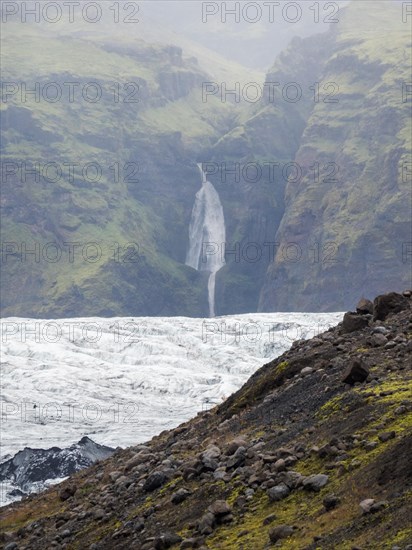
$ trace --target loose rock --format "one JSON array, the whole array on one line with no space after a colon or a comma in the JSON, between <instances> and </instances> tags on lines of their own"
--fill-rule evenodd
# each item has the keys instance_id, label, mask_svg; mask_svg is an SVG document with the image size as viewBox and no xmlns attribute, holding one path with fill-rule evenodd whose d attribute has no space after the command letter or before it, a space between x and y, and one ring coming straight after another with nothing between
<instances>
[{"instance_id":1,"label":"loose rock","mask_svg":"<svg viewBox=\"0 0 412 550\"><path fill-rule=\"evenodd\" d=\"M186 489L182 488L176 492L172 494L171 498L171 502L174 504L179 504L185 500L192 493Z\"/></svg>"},{"instance_id":2,"label":"loose rock","mask_svg":"<svg viewBox=\"0 0 412 550\"><path fill-rule=\"evenodd\" d=\"M329 478L327 475L323 474L316 474L309 476L303 480L303 485L305 489L310 490L317 492L321 490L328 482Z\"/></svg>"},{"instance_id":3,"label":"loose rock","mask_svg":"<svg viewBox=\"0 0 412 550\"><path fill-rule=\"evenodd\" d=\"M369 323L368 319L363 315L357 313L351 312L347 312L344 316L342 323L342 333L350 333L356 331L361 330L366 327Z\"/></svg>"},{"instance_id":4,"label":"loose rock","mask_svg":"<svg viewBox=\"0 0 412 550\"><path fill-rule=\"evenodd\" d=\"M395 431L391 431L389 432L385 432L378 435L379 440L382 442L386 442L396 437L396 433Z\"/></svg>"},{"instance_id":5,"label":"loose rock","mask_svg":"<svg viewBox=\"0 0 412 550\"><path fill-rule=\"evenodd\" d=\"M331 494L326 496L323 500L323 504L326 510L327 511L328 511L337 507L340 502L340 498L333 494Z\"/></svg>"},{"instance_id":6,"label":"loose rock","mask_svg":"<svg viewBox=\"0 0 412 550\"><path fill-rule=\"evenodd\" d=\"M293 534L294 530L295 529L291 526L287 525L280 525L271 529L270 528L269 534L270 542L275 543L279 540L286 538L287 538Z\"/></svg>"},{"instance_id":7,"label":"loose rock","mask_svg":"<svg viewBox=\"0 0 412 550\"><path fill-rule=\"evenodd\" d=\"M399 312L404 310L409 307L410 300L406 297L401 294L394 292L386 294L377 296L374 301L373 314L373 320L384 320L391 314Z\"/></svg>"},{"instance_id":8,"label":"loose rock","mask_svg":"<svg viewBox=\"0 0 412 550\"><path fill-rule=\"evenodd\" d=\"M289 495L290 491L289 487L284 483L282 481L282 483L273 487L269 489L268 489L267 493L271 501L277 501L281 500Z\"/></svg>"},{"instance_id":9,"label":"loose rock","mask_svg":"<svg viewBox=\"0 0 412 550\"><path fill-rule=\"evenodd\" d=\"M150 474L146 480L143 486L143 490L147 492L151 492L160 487L167 481L167 479L166 475L161 472L155 472L151 474Z\"/></svg>"},{"instance_id":10,"label":"loose rock","mask_svg":"<svg viewBox=\"0 0 412 550\"><path fill-rule=\"evenodd\" d=\"M364 514L368 514L370 511L372 506L375 502L375 500L373 499L366 499L362 501L361 501L359 505L361 509Z\"/></svg>"},{"instance_id":11,"label":"loose rock","mask_svg":"<svg viewBox=\"0 0 412 550\"><path fill-rule=\"evenodd\" d=\"M345 372L342 379L342 382L353 385L357 382L364 382L367 378L369 374L369 371L362 361L358 359L354 359L351 364Z\"/></svg>"},{"instance_id":12,"label":"loose rock","mask_svg":"<svg viewBox=\"0 0 412 550\"><path fill-rule=\"evenodd\" d=\"M356 309L357 313L362 314L373 314L373 304L370 300L363 298L361 298L358 303L356 307Z\"/></svg>"}]
</instances>

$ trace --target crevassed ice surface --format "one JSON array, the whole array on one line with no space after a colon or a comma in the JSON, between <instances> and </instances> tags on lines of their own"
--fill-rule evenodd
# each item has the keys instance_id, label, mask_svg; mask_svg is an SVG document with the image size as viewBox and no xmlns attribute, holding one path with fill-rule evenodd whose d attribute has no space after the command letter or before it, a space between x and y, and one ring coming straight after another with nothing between
<instances>
[{"instance_id":1,"label":"crevassed ice surface","mask_svg":"<svg viewBox=\"0 0 412 550\"><path fill-rule=\"evenodd\" d=\"M86 435L98 443L123 447L146 441L163 430L172 428L221 401L239 388L259 367L286 351L296 339L312 337L341 321L343 313L271 313L228 316L210 319L176 317L150 318L88 318L49 320L7 318L2 321L1 372L1 462L26 446L34 448L64 447L76 442Z\"/></svg>"}]
</instances>

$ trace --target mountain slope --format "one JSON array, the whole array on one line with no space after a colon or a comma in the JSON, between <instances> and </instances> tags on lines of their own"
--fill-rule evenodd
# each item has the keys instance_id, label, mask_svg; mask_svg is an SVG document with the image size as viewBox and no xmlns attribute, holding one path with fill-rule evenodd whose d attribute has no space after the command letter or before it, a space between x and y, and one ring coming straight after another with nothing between
<instances>
[{"instance_id":1,"label":"mountain slope","mask_svg":"<svg viewBox=\"0 0 412 550\"><path fill-rule=\"evenodd\" d=\"M406 550L412 542L412 532L410 528L412 477L409 458L412 448L411 337L412 321L411 290L404 295L392 294L375 298L373 313L349 313L338 326L308 341L296 341L288 352L260 369L241 389L221 405L168 432L164 432L145 444L114 452L113 456L72 477L61 485L1 511L2 543L35 549L57 544L72 549L138 548L144 550L172 548L265 549L276 543L277 547L299 550L344 550L357 547L373 550L389 550L396 546Z\"/></svg>"},{"instance_id":2,"label":"mountain slope","mask_svg":"<svg viewBox=\"0 0 412 550\"><path fill-rule=\"evenodd\" d=\"M411 48L408 25L402 22L402 2L379 2L379 9L372 10L363 2L354 2L339 11L339 23L319 35L292 39L266 76L266 87L260 86L259 75L225 60L185 37L177 40L185 49L163 43L176 35L165 32L161 45L150 41L150 27L137 36L132 28L122 33L122 26L44 29L28 24L22 37L19 25L10 22L2 41L4 80L26 85L29 90L38 82L42 92L51 81L61 85L66 95L58 102L21 100L21 88L2 103L2 153L6 174L2 183L2 221L3 245L1 310L3 315L42 317L161 315L207 316L207 275L185 266L190 216L200 180L196 162L213 163L209 177L221 197L226 223L226 243L215 243L226 256L226 265L216 276L216 311L218 315L263 311L335 311L346 309L358 295L411 285L411 99L407 92L410 79ZM259 101L224 101L220 93L202 97L203 83L224 80L229 90L248 79L265 90ZM93 94L93 83L101 87L102 99L95 103L86 100L80 92ZM292 102L285 91L294 82L302 91L301 100ZM75 102L69 101L67 82L78 83ZM95 167L83 173L89 163L98 163L103 174L96 178ZM26 168L37 167L40 176L24 175ZM269 83L277 82L274 99L268 92ZM75 164L74 177L66 164ZM162 36L162 26L153 35Z\"/></svg>"},{"instance_id":3,"label":"mountain slope","mask_svg":"<svg viewBox=\"0 0 412 550\"><path fill-rule=\"evenodd\" d=\"M226 265L217 275L217 287L219 312L254 311L258 308L260 294L268 267L273 262L277 231L285 212L285 190L287 182L286 170L294 161L309 116L313 107L310 88L325 64L333 46L332 36L323 34L304 39L294 38L286 49L278 58L266 77L261 100L251 106L248 113L239 118L240 124L219 139L209 151L205 153L206 161L219 168L210 178L219 192L225 212L229 213L226 220L227 234L227 249ZM296 81L303 92L301 100L295 103L286 102L283 97L284 89Z\"/></svg>"},{"instance_id":4,"label":"mountain slope","mask_svg":"<svg viewBox=\"0 0 412 550\"><path fill-rule=\"evenodd\" d=\"M190 216L195 194L200 183L195 160L199 147L214 141L230 123L234 107L214 98L207 104L202 103L202 82L211 79L198 65L196 59L185 57L179 47L150 45L136 38L130 41L100 40L93 42L74 33L59 37L29 24L21 37L19 25L10 24L3 36L3 78L19 87L17 93L9 93L2 104L2 155L4 171L2 181L2 238L9 244L2 262L2 313L52 317L82 315L146 314L201 314L207 307L207 298L202 276L184 265ZM39 88L37 97L21 92L35 87ZM63 97L51 102L57 88ZM25 254L24 250L35 250L35 255ZM64 243L76 243L76 250L72 248ZM37 174L26 174L32 168Z\"/></svg>"},{"instance_id":5,"label":"mountain slope","mask_svg":"<svg viewBox=\"0 0 412 550\"><path fill-rule=\"evenodd\" d=\"M390 288L399 289L412 283L411 258L407 251L412 238L411 153L412 120L411 99L405 95L405 84L409 82L412 57L409 30L401 18L400 5L380 3L379 9L371 11L365 2L355 2L343 11L333 47L326 64L317 77L321 83L330 83L330 89L323 92L307 121L295 159L302 168L302 178L297 182L288 182L285 194L285 211L276 236L279 247L275 260L269 268L260 297L260 311L339 309L349 308L352 298L368 292L375 294ZM295 243L300 252L300 261L290 262L281 251L284 243ZM336 90L335 96L323 96Z\"/></svg>"}]
</instances>

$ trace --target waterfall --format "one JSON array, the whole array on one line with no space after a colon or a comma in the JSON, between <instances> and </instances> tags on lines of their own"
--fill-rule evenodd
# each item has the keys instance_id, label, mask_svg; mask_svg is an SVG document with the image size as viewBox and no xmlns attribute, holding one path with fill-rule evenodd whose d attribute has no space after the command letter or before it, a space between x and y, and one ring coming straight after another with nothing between
<instances>
[{"instance_id":1,"label":"waterfall","mask_svg":"<svg viewBox=\"0 0 412 550\"><path fill-rule=\"evenodd\" d=\"M212 183L208 181L200 163L198 165L202 180L202 186L196 195L189 228L189 247L186 258L185 264L199 271L206 271L210 272L208 283L208 290L209 312L210 316L214 318L215 312L215 284L216 274L225 263L224 257L225 227L223 210L219 196Z\"/></svg>"}]
</instances>

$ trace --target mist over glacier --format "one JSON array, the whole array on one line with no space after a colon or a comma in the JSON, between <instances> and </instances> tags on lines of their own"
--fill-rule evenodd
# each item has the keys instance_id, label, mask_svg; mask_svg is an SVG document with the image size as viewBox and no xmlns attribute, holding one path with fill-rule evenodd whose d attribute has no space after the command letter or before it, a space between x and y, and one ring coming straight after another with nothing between
<instances>
[{"instance_id":1,"label":"mist over glacier","mask_svg":"<svg viewBox=\"0 0 412 550\"><path fill-rule=\"evenodd\" d=\"M310 338L341 321L342 313L278 313L274 314L247 314L205 319L179 317L87 318L51 320L8 318L2 321L2 396L1 407L2 421L1 462L25 447L46 448L56 445L62 447L73 444L86 435L98 443L124 447L145 441L164 430L174 427L203 410L210 408L238 389L264 363L282 354L297 339Z\"/></svg>"}]
</instances>

